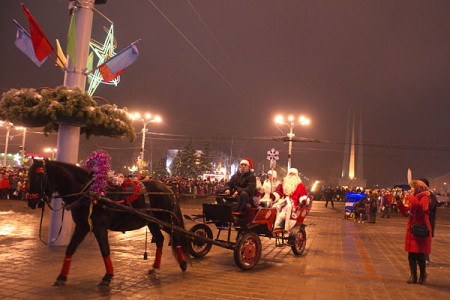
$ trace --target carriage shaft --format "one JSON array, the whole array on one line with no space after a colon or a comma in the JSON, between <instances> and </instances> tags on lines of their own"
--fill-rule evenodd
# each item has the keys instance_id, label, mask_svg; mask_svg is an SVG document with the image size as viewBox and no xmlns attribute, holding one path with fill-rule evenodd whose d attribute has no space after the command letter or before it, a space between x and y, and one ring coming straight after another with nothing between
<instances>
[{"instance_id":1,"label":"carriage shaft","mask_svg":"<svg viewBox=\"0 0 450 300\"><path fill-rule=\"evenodd\" d=\"M146 220L171 229L172 230L183 233L192 239L199 240L224 248L233 250L235 244L218 241L201 236L197 235L194 233L185 229L170 223L165 222L158 219L157 218L140 211L130 206L124 205L116 202L110 199L102 196L99 200L112 206L122 209L138 216Z\"/></svg>"}]
</instances>

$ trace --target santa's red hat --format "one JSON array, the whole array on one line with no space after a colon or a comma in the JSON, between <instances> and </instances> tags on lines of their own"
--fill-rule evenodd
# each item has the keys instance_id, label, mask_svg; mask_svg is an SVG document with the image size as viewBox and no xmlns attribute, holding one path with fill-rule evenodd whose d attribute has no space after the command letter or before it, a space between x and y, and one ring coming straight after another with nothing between
<instances>
[{"instance_id":1,"label":"santa's red hat","mask_svg":"<svg viewBox=\"0 0 450 300\"><path fill-rule=\"evenodd\" d=\"M253 170L253 164L251 159L249 158L243 158L240 163L240 164L244 164L249 165L250 169Z\"/></svg>"}]
</instances>

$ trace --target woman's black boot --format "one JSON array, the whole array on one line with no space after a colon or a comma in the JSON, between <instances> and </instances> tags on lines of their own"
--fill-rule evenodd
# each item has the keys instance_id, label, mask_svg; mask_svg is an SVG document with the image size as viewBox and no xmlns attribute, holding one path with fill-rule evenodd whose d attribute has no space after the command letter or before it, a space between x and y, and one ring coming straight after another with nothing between
<instances>
[{"instance_id":1,"label":"woman's black boot","mask_svg":"<svg viewBox=\"0 0 450 300\"><path fill-rule=\"evenodd\" d=\"M409 279L407 281L408 284L413 284L417 283L417 273L411 273L411 275Z\"/></svg>"},{"instance_id":2,"label":"woman's black boot","mask_svg":"<svg viewBox=\"0 0 450 300\"><path fill-rule=\"evenodd\" d=\"M420 277L418 283L422 285L426 284L427 275L426 272L426 261L425 256L423 253L422 255L418 257L418 261L420 272Z\"/></svg>"},{"instance_id":3,"label":"woman's black boot","mask_svg":"<svg viewBox=\"0 0 450 300\"><path fill-rule=\"evenodd\" d=\"M417 283L417 264L415 255L413 253L409 253L408 255L408 259L411 273L411 275L407 282L409 284L413 284Z\"/></svg>"}]
</instances>

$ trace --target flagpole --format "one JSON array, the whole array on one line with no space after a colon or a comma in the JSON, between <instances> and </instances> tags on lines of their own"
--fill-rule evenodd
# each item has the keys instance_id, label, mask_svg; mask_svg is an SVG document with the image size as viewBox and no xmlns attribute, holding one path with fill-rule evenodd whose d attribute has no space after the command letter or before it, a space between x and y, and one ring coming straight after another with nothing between
<instances>
[{"instance_id":1,"label":"flagpole","mask_svg":"<svg viewBox=\"0 0 450 300\"><path fill-rule=\"evenodd\" d=\"M94 4L94 0L76 0L77 7L76 30L76 53L75 66L70 59L65 72L64 81L64 85L70 88L78 88L85 91L86 75L82 72L86 67L93 20ZM66 212L62 221L62 200L59 198L52 198L52 205L53 209L51 212L48 241L49 246L64 246L68 245L73 229L73 224L70 212ZM74 164L78 162L78 155L80 135L80 127L70 124L66 124L60 123L59 126L57 142L57 156L55 160ZM58 238L60 227L62 228Z\"/></svg>"}]
</instances>

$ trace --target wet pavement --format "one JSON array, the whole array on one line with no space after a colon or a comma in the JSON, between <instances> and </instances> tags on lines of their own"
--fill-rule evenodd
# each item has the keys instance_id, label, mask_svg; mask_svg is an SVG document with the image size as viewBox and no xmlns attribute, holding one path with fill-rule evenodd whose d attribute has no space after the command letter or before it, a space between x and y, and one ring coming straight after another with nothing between
<instances>
[{"instance_id":1,"label":"wet pavement","mask_svg":"<svg viewBox=\"0 0 450 300\"><path fill-rule=\"evenodd\" d=\"M125 233L109 233L115 275L110 288L101 288L97 286L105 271L102 259L95 238L88 236L79 248L73 258L67 284L61 287L52 286L61 268L66 247L48 247L39 240L40 211L28 209L25 202L12 200L0 200L0 299L140 299L144 298L161 299L395 299L450 299L450 212L450 208L438 207L436 235L432 247L431 264L428 268L428 281L426 286L405 284L409 274L407 255L403 250L406 219L395 213L388 219L378 218L376 224L362 224L344 219L344 203L337 203L334 208L325 208L322 202L315 202L311 214L304 220L307 227L307 243L305 253L301 256L294 256L289 247L275 247L274 239L262 238L263 251L261 259L256 267L249 271L241 271L234 262L233 251L214 246L204 258L194 260L186 272L182 273L171 253L170 247L165 247L159 277L146 274L154 259L155 245L150 243L148 251L149 260L143 260L145 236L145 229ZM202 200L185 200L182 204L183 215L200 213ZM46 242L49 216L47 211L42 226L42 238ZM193 226L192 221L186 221L187 229Z\"/></svg>"}]
</instances>

